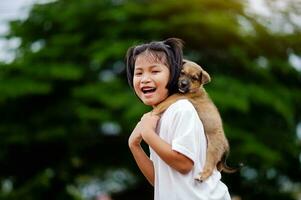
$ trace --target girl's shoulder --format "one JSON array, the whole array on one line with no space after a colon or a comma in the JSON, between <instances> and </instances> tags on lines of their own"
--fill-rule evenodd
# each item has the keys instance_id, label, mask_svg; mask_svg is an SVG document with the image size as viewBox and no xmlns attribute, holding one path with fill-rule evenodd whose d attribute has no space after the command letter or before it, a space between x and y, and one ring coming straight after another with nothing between
<instances>
[{"instance_id":1,"label":"girl's shoulder","mask_svg":"<svg viewBox=\"0 0 301 200\"><path fill-rule=\"evenodd\" d=\"M194 112L195 110L195 109L192 103L187 99L182 99L178 100L174 103L170 105L168 109L167 108L166 112L174 112L172 113L179 112L187 111Z\"/></svg>"}]
</instances>

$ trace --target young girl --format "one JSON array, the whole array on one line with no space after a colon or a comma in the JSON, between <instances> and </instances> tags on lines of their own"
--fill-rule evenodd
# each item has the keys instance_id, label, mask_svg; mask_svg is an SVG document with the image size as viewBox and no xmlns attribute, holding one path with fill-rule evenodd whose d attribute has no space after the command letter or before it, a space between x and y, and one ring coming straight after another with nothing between
<instances>
[{"instance_id":1,"label":"young girl","mask_svg":"<svg viewBox=\"0 0 301 200\"><path fill-rule=\"evenodd\" d=\"M206 138L202 124L194 107L189 101L184 99L178 101L170 106L163 114L160 118L150 112L143 115L131 134L128 141L129 147L138 166L146 178L154 188L154 200L231 200L227 187L220 180L222 175L217 170L205 181L201 183L196 181L195 178L202 169L205 163L206 157ZM144 104L154 107L178 90L177 83L182 64L182 43L180 39L171 38L164 41L157 41L129 48L127 55L127 76L130 86L134 89L135 93ZM150 156L149 158L140 145L143 139L150 147Z\"/></svg>"}]
</instances>

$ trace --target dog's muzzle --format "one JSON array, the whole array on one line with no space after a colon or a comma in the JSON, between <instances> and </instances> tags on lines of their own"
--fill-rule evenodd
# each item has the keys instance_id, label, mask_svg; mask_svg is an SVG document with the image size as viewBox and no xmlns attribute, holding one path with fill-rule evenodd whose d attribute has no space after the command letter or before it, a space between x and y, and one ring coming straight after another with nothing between
<instances>
[{"instance_id":1,"label":"dog's muzzle","mask_svg":"<svg viewBox=\"0 0 301 200\"><path fill-rule=\"evenodd\" d=\"M189 90L189 82L188 81L184 79L184 80L179 81L178 88L179 86L179 91L182 93L187 93Z\"/></svg>"}]
</instances>

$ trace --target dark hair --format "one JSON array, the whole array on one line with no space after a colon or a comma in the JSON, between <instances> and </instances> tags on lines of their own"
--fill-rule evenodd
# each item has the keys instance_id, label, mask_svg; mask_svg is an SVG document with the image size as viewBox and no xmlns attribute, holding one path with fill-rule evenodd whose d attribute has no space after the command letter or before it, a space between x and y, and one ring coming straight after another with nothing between
<instances>
[{"instance_id":1,"label":"dark hair","mask_svg":"<svg viewBox=\"0 0 301 200\"><path fill-rule=\"evenodd\" d=\"M182 66L183 54L182 50L183 44L183 40L176 38L169 38L163 41L155 41L135 46L130 47L127 52L126 58L127 78L129 84L133 89L133 80L135 64L137 56L144 52L149 51L152 55L161 60L162 60L162 52L165 56L166 60L168 68L169 66L170 74L169 81L166 87L168 90L170 95L178 91L178 84L177 84L180 73Z\"/></svg>"}]
</instances>

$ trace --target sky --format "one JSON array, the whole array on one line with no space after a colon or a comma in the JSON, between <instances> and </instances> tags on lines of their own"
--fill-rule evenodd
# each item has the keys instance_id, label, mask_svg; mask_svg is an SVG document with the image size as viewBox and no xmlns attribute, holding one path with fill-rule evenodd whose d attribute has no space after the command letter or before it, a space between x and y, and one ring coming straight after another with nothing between
<instances>
[{"instance_id":1,"label":"sky","mask_svg":"<svg viewBox=\"0 0 301 200\"><path fill-rule=\"evenodd\" d=\"M0 61L9 62L14 58L13 49L17 48L20 42L18 39L14 39L8 40L4 39L2 36L9 31L8 25L8 21L16 19L24 19L27 17L31 7L34 3L45 3L50 1L48 0L0 0L0 57Z\"/></svg>"},{"instance_id":2,"label":"sky","mask_svg":"<svg viewBox=\"0 0 301 200\"><path fill-rule=\"evenodd\" d=\"M6 30L6 28L3 22L7 21L7 20L20 18L25 17L28 10L28 7L35 1L33 0L1 0L0 3L0 21L1 25L0 30L2 32Z\"/></svg>"},{"instance_id":3,"label":"sky","mask_svg":"<svg viewBox=\"0 0 301 200\"><path fill-rule=\"evenodd\" d=\"M17 47L19 42L18 40L7 40L2 38L1 36L2 36L9 31L8 24L6 23L10 20L17 19L22 19L26 18L26 17L31 5L34 3L34 0L0 0L0 60L8 62L12 60L13 58L13 53L9 53L9 49L13 49Z\"/></svg>"}]
</instances>

